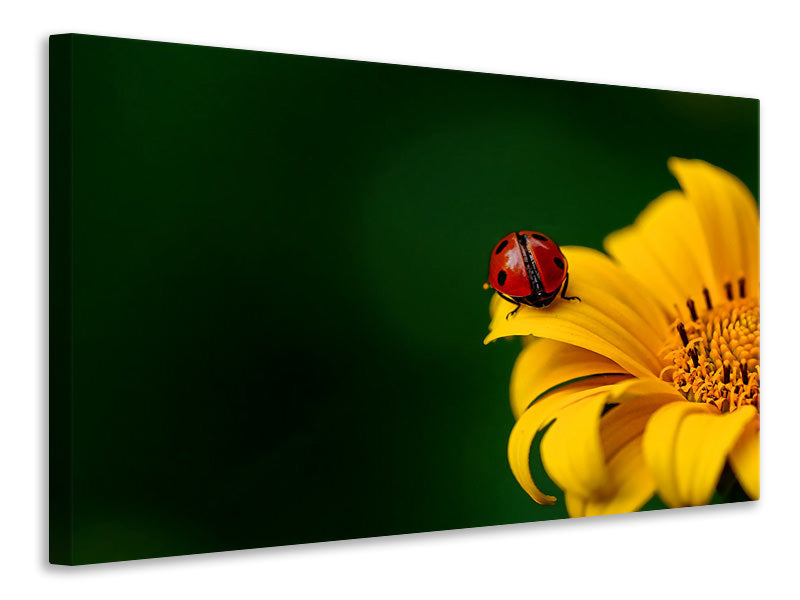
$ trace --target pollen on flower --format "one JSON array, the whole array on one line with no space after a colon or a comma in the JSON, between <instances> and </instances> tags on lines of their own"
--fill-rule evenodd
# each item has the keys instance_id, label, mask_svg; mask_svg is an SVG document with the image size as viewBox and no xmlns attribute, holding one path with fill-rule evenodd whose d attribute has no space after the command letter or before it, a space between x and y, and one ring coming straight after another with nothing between
<instances>
[{"instance_id":1,"label":"pollen on flower","mask_svg":"<svg viewBox=\"0 0 800 600\"><path fill-rule=\"evenodd\" d=\"M708 294L704 294L708 309L700 315L692 299L686 301L692 320L675 322L673 341L665 352L665 366L661 374L663 379L671 381L688 401L712 404L722 412L732 412L743 405L753 405L759 409L760 349L760 307L757 299L747 298L732 299L723 305L712 308ZM740 291L744 293L744 282L739 282Z\"/></svg>"}]
</instances>

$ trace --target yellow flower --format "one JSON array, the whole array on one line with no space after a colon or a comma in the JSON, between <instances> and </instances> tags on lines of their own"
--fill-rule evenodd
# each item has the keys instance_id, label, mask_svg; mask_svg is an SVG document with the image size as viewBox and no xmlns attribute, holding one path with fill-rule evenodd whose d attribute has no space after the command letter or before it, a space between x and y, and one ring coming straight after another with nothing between
<instances>
[{"instance_id":1,"label":"yellow flower","mask_svg":"<svg viewBox=\"0 0 800 600\"><path fill-rule=\"evenodd\" d=\"M510 391L512 410L517 420L508 442L509 463L518 483L539 504L553 504L556 499L539 491L530 472L530 451L535 435L545 429L539 448L546 474L564 491L567 510L572 517L638 511L656 492L669 507L708 504L727 461L744 490L753 500L759 498L759 376L760 313L759 298L759 216L750 191L731 174L700 160L670 159L669 166L683 190L667 192L651 203L631 226L607 236L604 245L609 255L583 247L562 247L569 264L570 293L581 298L581 302L556 301L549 308L522 307L516 315L506 317L516 307L495 294L490 305L492 319L485 343L508 336L523 336L523 348L512 371Z\"/></svg>"}]
</instances>

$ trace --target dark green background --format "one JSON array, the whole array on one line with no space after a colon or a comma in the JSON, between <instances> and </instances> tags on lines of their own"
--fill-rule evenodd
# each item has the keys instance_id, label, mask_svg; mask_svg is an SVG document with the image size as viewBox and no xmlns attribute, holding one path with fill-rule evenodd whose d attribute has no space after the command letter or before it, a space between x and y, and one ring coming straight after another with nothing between
<instances>
[{"instance_id":1,"label":"dark green background","mask_svg":"<svg viewBox=\"0 0 800 600\"><path fill-rule=\"evenodd\" d=\"M490 294L483 291L489 251L500 237L514 229L537 229L564 243L600 247L604 235L631 222L648 201L677 185L665 167L668 156L703 158L734 173L758 191L758 102L752 100L84 36L57 37L51 77L70 79L71 124L54 117L50 127L71 126L71 157L54 149L53 169L72 168L71 205L52 207L51 230L68 229L71 239L54 238L53 278L68 281L70 299L53 293L52 331L69 322L71 358L54 343L53 368L72 369L69 389L53 386L51 428L70 427L67 446L55 445L55 462L72 460L67 496L71 520L71 562L82 563L560 518L565 506L539 507L517 485L506 462L506 440L514 422L508 404L508 380L519 343L506 341L484 347ZM54 502L61 506L63 488L53 485Z\"/></svg>"}]
</instances>

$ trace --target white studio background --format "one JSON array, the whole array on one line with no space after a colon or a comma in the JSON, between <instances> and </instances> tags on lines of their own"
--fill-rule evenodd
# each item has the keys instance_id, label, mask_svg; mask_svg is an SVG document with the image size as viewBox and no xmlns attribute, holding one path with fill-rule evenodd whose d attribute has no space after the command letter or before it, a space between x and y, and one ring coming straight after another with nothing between
<instances>
[{"instance_id":1,"label":"white studio background","mask_svg":"<svg viewBox=\"0 0 800 600\"><path fill-rule=\"evenodd\" d=\"M794 387L798 336L798 192L797 177L800 140L797 16L786 2L525 2L354 1L316 2L166 1L108 2L78 1L10 3L3 9L0 132L0 257L3 286L0 319L0 444L2 507L0 514L0 596L7 598L133 598L366 597L370 598L439 597L501 598L510 597L714 597L792 596L796 589L799 484L797 472L800 395ZM762 115L762 210L765 397L762 501L753 504L405 536L74 568L52 567L46 563L47 223L47 148L46 51L48 34L72 32L689 91L761 98Z\"/></svg>"}]
</instances>

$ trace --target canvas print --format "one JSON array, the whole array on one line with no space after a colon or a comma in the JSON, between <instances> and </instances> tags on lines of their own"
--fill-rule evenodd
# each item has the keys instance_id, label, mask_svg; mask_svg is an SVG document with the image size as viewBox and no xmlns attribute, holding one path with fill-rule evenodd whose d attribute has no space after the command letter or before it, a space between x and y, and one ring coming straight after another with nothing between
<instances>
[{"instance_id":1,"label":"canvas print","mask_svg":"<svg viewBox=\"0 0 800 600\"><path fill-rule=\"evenodd\" d=\"M50 39L50 562L71 565L583 517L756 500L760 495L759 110L758 100L165 43L65 34ZM582 520L556 523L568 536Z\"/></svg>"}]
</instances>

